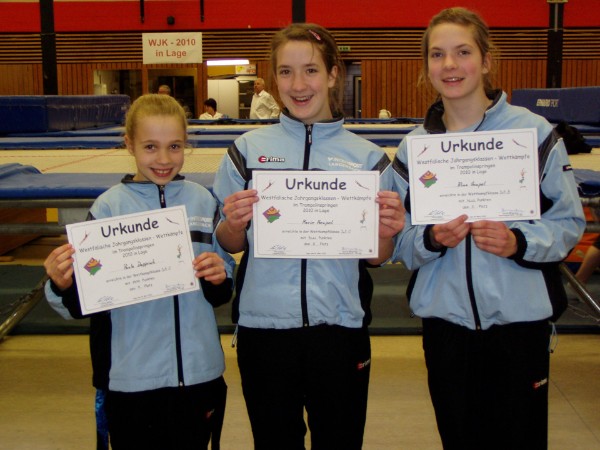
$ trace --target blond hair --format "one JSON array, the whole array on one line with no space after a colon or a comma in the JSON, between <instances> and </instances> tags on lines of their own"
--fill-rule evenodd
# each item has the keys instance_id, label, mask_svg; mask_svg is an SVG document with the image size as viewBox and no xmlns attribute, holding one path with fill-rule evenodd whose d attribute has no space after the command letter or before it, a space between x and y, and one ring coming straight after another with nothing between
<instances>
[{"instance_id":1,"label":"blond hair","mask_svg":"<svg viewBox=\"0 0 600 450\"><path fill-rule=\"evenodd\" d=\"M130 107L126 115L125 126L125 133L129 140L133 141L139 122L144 118L150 116L164 116L175 117L181 124L185 136L187 137L187 118L184 110L177 100L170 96L159 94L147 94L137 98Z\"/></svg>"}]
</instances>

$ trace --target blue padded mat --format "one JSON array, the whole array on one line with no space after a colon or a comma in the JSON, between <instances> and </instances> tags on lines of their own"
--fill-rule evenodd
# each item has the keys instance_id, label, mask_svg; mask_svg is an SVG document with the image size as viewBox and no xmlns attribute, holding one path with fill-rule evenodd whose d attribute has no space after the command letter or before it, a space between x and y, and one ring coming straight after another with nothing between
<instances>
[{"instance_id":1,"label":"blue padded mat","mask_svg":"<svg viewBox=\"0 0 600 450\"><path fill-rule=\"evenodd\" d=\"M71 130L37 133L10 133L5 135L6 138L61 138L68 137L72 138L101 136L105 137L124 136L125 130L124 126L108 126L104 127L96 127L87 129ZM188 135L238 136L257 128L256 126L244 126L237 124L214 126L214 121L207 126L206 121L194 121L197 122L204 122L204 125L192 124L188 126ZM351 131L359 135L366 134L396 134L403 135L411 131L418 126L415 124L403 124L403 127L386 127L381 125L386 125L385 121L374 119L378 121L377 126L369 127L353 127L353 125L361 125L369 124L369 122L362 122L346 121L347 128ZM596 129L600 134L600 126ZM388 125L395 125L391 123Z\"/></svg>"},{"instance_id":2,"label":"blue padded mat","mask_svg":"<svg viewBox=\"0 0 600 450\"><path fill-rule=\"evenodd\" d=\"M130 98L126 95L43 95L39 96L0 96L0 133L39 132L70 130L102 126L113 124L122 124L126 112L130 104Z\"/></svg>"},{"instance_id":3,"label":"blue padded mat","mask_svg":"<svg viewBox=\"0 0 600 450\"><path fill-rule=\"evenodd\" d=\"M268 124L278 123L279 119L245 119L224 118L216 120L210 120L190 119L188 120L189 124L212 125L212 124L219 125L227 124L238 125L261 124L261 125ZM345 123L350 124L418 124L423 123L423 118L398 117L388 119L370 118L345 118Z\"/></svg>"},{"instance_id":4,"label":"blue padded mat","mask_svg":"<svg viewBox=\"0 0 600 450\"><path fill-rule=\"evenodd\" d=\"M124 174L110 173L41 173L37 168L17 163L0 165L0 199L39 199L62 198L95 198L112 186L119 183ZM600 196L600 172L586 169L574 169L574 174L581 197ZM214 181L215 173L183 173L186 179L201 184L210 189Z\"/></svg>"},{"instance_id":5,"label":"blue padded mat","mask_svg":"<svg viewBox=\"0 0 600 450\"><path fill-rule=\"evenodd\" d=\"M600 126L596 126L585 124L572 123L571 125L579 130L582 134L586 135L586 140L588 136L596 136L600 137Z\"/></svg>"},{"instance_id":6,"label":"blue padded mat","mask_svg":"<svg viewBox=\"0 0 600 450\"><path fill-rule=\"evenodd\" d=\"M0 199L53 199L60 198L67 199L96 198L110 187L119 183L124 174L108 173L56 173L44 174L34 167L16 163L0 165ZM211 189L214 179L214 173L183 173L186 179L203 185Z\"/></svg>"},{"instance_id":7,"label":"blue padded mat","mask_svg":"<svg viewBox=\"0 0 600 450\"><path fill-rule=\"evenodd\" d=\"M595 148L600 148L600 135L598 136L584 136L586 142L590 145Z\"/></svg>"},{"instance_id":8,"label":"blue padded mat","mask_svg":"<svg viewBox=\"0 0 600 450\"><path fill-rule=\"evenodd\" d=\"M75 130L69 130L38 133L9 133L4 136L7 138L29 138L33 137L36 138L49 137L53 138L72 137L114 136L119 136L123 137L124 133L124 127L111 125L111 126L98 127Z\"/></svg>"},{"instance_id":9,"label":"blue padded mat","mask_svg":"<svg viewBox=\"0 0 600 450\"><path fill-rule=\"evenodd\" d=\"M23 150L34 149L38 150L45 149L101 149L124 148L125 146L123 137L119 135L109 136L82 136L78 135L70 137L20 137L0 138L0 150ZM236 134L231 135L227 134L218 134L214 135L188 135L188 144L194 148L213 148L228 147L240 135Z\"/></svg>"},{"instance_id":10,"label":"blue padded mat","mask_svg":"<svg viewBox=\"0 0 600 450\"><path fill-rule=\"evenodd\" d=\"M70 130L39 133L11 133L4 135L8 138L62 138L67 137L71 138L90 137L94 137L98 136L107 137L119 136L123 138L125 131L125 127L121 126L108 126L104 127L99 127L76 130ZM196 125L190 125L188 128L188 135L200 135L204 134L213 135L225 134L230 135L240 135L254 128L248 127L234 126L225 128L221 127L207 127Z\"/></svg>"},{"instance_id":11,"label":"blue padded mat","mask_svg":"<svg viewBox=\"0 0 600 450\"><path fill-rule=\"evenodd\" d=\"M25 149L95 149L124 148L123 131L122 127L112 127L104 130L98 129L88 130L66 131L55 133L25 134L15 134L5 137L0 137L0 149L10 150ZM194 148L217 148L228 147L242 134L252 129L245 127L219 128L201 127L193 126L188 129L188 144ZM375 127L355 128L349 128L352 132L382 147L396 147L407 133L413 130L417 125L400 128L379 128Z\"/></svg>"},{"instance_id":12,"label":"blue padded mat","mask_svg":"<svg viewBox=\"0 0 600 450\"><path fill-rule=\"evenodd\" d=\"M586 169L573 169L575 180L577 184L580 197L594 197L600 195L600 172L592 170Z\"/></svg>"},{"instance_id":13,"label":"blue padded mat","mask_svg":"<svg viewBox=\"0 0 600 450\"><path fill-rule=\"evenodd\" d=\"M551 89L516 89L512 91L511 103L518 106L522 106L554 123L564 121L570 124L584 124L596 126L600 126L600 85L591 87L582 87Z\"/></svg>"},{"instance_id":14,"label":"blue padded mat","mask_svg":"<svg viewBox=\"0 0 600 450\"><path fill-rule=\"evenodd\" d=\"M20 137L0 138L0 149L8 150L49 149L100 149L119 148L124 147L124 141L122 137L118 136L94 136L92 137L79 136L75 137Z\"/></svg>"}]
</instances>

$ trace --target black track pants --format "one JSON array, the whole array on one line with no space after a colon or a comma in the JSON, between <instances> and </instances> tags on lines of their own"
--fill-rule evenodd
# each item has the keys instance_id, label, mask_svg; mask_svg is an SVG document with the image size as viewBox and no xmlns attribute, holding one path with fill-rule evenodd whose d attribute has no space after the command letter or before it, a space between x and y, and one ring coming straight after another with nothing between
<instances>
[{"instance_id":1,"label":"black track pants","mask_svg":"<svg viewBox=\"0 0 600 450\"><path fill-rule=\"evenodd\" d=\"M428 372L429 388L444 449L449 450L508 450L543 450L547 448L548 395L550 323L545 321L494 326L484 331L475 331L438 319L423 319L423 344Z\"/></svg>"},{"instance_id":2,"label":"black track pants","mask_svg":"<svg viewBox=\"0 0 600 450\"><path fill-rule=\"evenodd\" d=\"M244 395L252 427L256 450L289 450L304 449L304 438L307 431L303 413L306 408L313 450L356 450L361 448L366 417L368 389L370 370L370 340L367 330L325 325L292 330L252 329L240 327L238 335L238 358Z\"/></svg>"}]
</instances>

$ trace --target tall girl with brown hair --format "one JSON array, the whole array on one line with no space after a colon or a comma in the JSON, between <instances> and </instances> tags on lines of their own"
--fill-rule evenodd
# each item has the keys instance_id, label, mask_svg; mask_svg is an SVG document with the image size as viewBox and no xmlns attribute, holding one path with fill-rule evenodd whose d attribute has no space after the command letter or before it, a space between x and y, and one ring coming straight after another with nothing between
<instances>
[{"instance_id":1,"label":"tall girl with brown hair","mask_svg":"<svg viewBox=\"0 0 600 450\"><path fill-rule=\"evenodd\" d=\"M303 449L306 430L304 415L306 410L313 450L353 450L361 448L366 414L371 352L368 325L372 282L366 269L367 261L359 259L254 258L252 206L258 199L256 190L252 188L252 170L375 170L380 172L381 188L377 200L380 206L379 227L380 257L367 262L377 265L391 256L394 236L403 228L404 212L398 194L390 191L392 176L390 160L380 148L344 129L341 104L344 81L344 66L333 38L328 31L315 24L293 24L276 34L271 45L271 63L280 98L285 107L280 117L280 123L248 132L235 141L224 158L215 180L214 192L222 204L224 219L216 232L222 247L232 252L245 251L239 270L235 315L238 326L238 361L256 449L290 450Z\"/></svg>"},{"instance_id":2,"label":"tall girl with brown hair","mask_svg":"<svg viewBox=\"0 0 600 450\"><path fill-rule=\"evenodd\" d=\"M451 8L442 11L432 19L424 35L422 46L424 77L440 95L428 111L423 125L413 131L412 135L537 128L540 181L541 219L526 221L470 221L466 214L445 223L425 226L407 224L394 256L414 272L408 294L412 311L423 319L423 340L430 392L444 448L461 450L492 449L530 450L546 448L550 335L551 323L565 306L566 300L558 265L580 238L585 224L573 176L563 143L547 121L525 109L508 104L504 92L492 88L490 77L493 67L492 49L487 26L476 13L462 8ZM406 198L408 186L407 147L405 139L400 145L394 165L400 190ZM412 210L407 199L407 210Z\"/></svg>"}]
</instances>

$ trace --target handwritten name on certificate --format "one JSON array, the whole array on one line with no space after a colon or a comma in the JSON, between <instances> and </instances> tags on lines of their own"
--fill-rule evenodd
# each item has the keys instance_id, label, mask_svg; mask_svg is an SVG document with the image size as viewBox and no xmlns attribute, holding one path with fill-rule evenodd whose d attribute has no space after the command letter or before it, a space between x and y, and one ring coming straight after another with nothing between
<instances>
[{"instance_id":1,"label":"handwritten name on certificate","mask_svg":"<svg viewBox=\"0 0 600 450\"><path fill-rule=\"evenodd\" d=\"M540 218L537 129L517 129L513 130L414 136L407 136L411 211L411 219L414 224L434 224L447 222L463 214L468 214L468 222L487 219L500 221L517 220L532 220Z\"/></svg>"},{"instance_id":2,"label":"handwritten name on certificate","mask_svg":"<svg viewBox=\"0 0 600 450\"><path fill-rule=\"evenodd\" d=\"M369 258L378 256L378 205L375 200L379 187L379 172L375 171L253 171L253 187L258 191L259 201L254 204L253 226L254 238L254 257L261 258Z\"/></svg>"},{"instance_id":3,"label":"handwritten name on certificate","mask_svg":"<svg viewBox=\"0 0 600 450\"><path fill-rule=\"evenodd\" d=\"M74 255L74 270L82 312L87 314L143 302L199 289L199 285L192 266L193 252L185 206L167 208L67 225L66 229L69 242L73 245L76 251Z\"/></svg>"}]
</instances>

